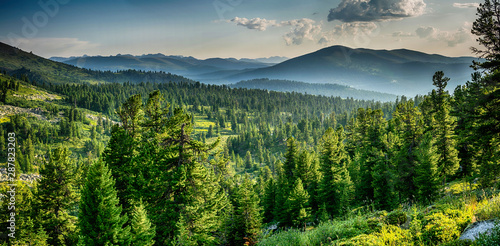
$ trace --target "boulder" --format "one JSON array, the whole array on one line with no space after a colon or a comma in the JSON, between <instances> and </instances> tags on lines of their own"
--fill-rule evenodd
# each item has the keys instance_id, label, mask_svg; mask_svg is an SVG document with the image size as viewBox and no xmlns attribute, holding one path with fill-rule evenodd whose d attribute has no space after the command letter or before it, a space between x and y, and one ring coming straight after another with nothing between
<instances>
[{"instance_id":1,"label":"boulder","mask_svg":"<svg viewBox=\"0 0 500 246\"><path fill-rule=\"evenodd\" d=\"M462 240L470 240L474 241L479 235L486 232L487 233L493 228L495 227L495 221L497 220L485 220L487 221L482 221L476 222L468 226L462 234L459 239Z\"/></svg>"}]
</instances>

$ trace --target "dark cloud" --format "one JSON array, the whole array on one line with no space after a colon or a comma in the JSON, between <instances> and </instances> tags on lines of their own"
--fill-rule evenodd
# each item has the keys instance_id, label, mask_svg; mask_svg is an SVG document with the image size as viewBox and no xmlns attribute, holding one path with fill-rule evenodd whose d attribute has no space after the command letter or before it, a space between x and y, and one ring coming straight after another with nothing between
<instances>
[{"instance_id":1,"label":"dark cloud","mask_svg":"<svg viewBox=\"0 0 500 246\"><path fill-rule=\"evenodd\" d=\"M426 5L422 0L344 0L335 8L330 10L328 17L328 21L339 20L345 22L354 22L361 21L365 22L376 21L381 21L422 15Z\"/></svg>"},{"instance_id":2,"label":"dark cloud","mask_svg":"<svg viewBox=\"0 0 500 246\"><path fill-rule=\"evenodd\" d=\"M263 18L254 18L250 19L244 18L236 17L231 20L227 22L232 22L237 24L238 25L243 26L249 29L255 29L260 31L264 31L270 26L277 26L277 24L275 20L267 20Z\"/></svg>"}]
</instances>

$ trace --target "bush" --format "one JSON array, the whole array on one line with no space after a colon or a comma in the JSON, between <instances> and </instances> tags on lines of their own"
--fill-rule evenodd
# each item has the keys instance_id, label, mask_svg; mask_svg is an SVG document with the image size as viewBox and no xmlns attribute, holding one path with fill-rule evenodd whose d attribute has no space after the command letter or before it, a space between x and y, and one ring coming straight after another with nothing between
<instances>
[{"instance_id":1,"label":"bush","mask_svg":"<svg viewBox=\"0 0 500 246\"><path fill-rule=\"evenodd\" d=\"M386 222L391 225L399 225L404 224L407 220L407 216L405 212L400 209L398 209L389 213L386 218Z\"/></svg>"},{"instance_id":2,"label":"bush","mask_svg":"<svg viewBox=\"0 0 500 246\"><path fill-rule=\"evenodd\" d=\"M367 224L369 228L373 231L380 231L380 229L384 226L385 222L385 217L387 216L387 212L384 210L382 211L378 211L374 213L374 216L368 219L367 220Z\"/></svg>"},{"instance_id":3,"label":"bush","mask_svg":"<svg viewBox=\"0 0 500 246\"><path fill-rule=\"evenodd\" d=\"M442 213L434 213L424 217L424 226L422 234L422 237L425 242L432 245L433 244L449 242L457 238L460 234L459 228L454 220L448 217Z\"/></svg>"},{"instance_id":4,"label":"bush","mask_svg":"<svg viewBox=\"0 0 500 246\"><path fill-rule=\"evenodd\" d=\"M453 219L457 225L458 229L461 233L472 221L472 216L473 218L472 210L468 211L466 209L466 211L455 209L446 209L445 211L444 209L444 214Z\"/></svg>"},{"instance_id":5,"label":"bush","mask_svg":"<svg viewBox=\"0 0 500 246\"><path fill-rule=\"evenodd\" d=\"M368 234L364 234L354 237L337 245L348 246L408 246L413 245L411 233L407 230L404 230L396 226L392 225L388 225L383 227L379 233Z\"/></svg>"},{"instance_id":6,"label":"bush","mask_svg":"<svg viewBox=\"0 0 500 246\"><path fill-rule=\"evenodd\" d=\"M500 195L495 196L488 200L485 200L479 203L478 208L476 214L476 218L480 221L492 219L500 217Z\"/></svg>"}]
</instances>

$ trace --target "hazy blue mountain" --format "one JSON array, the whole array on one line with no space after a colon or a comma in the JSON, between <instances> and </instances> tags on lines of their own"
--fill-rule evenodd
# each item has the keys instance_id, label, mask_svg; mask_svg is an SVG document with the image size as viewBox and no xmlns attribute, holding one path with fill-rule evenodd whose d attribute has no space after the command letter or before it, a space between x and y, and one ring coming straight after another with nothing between
<instances>
[{"instance_id":1,"label":"hazy blue mountain","mask_svg":"<svg viewBox=\"0 0 500 246\"><path fill-rule=\"evenodd\" d=\"M469 67L474 57L448 57L440 55L424 53L405 49L389 50L354 49L342 46L331 46L314 52L290 59L283 57L275 57L252 59L219 58L199 59L189 56L169 56L162 54L150 54L138 56L128 55L81 57L66 59L58 57L52 58L78 67L111 71L131 69L150 71L162 71L177 74L206 83L220 84L235 83L242 80L250 80L260 78L301 81L309 83L336 84L344 85L357 89L382 92L391 94L412 96L418 94L425 94L432 90L432 75L439 70L444 71L446 76L451 78L448 88L451 92L458 84L463 84L470 79L470 74L474 71Z\"/></svg>"},{"instance_id":2,"label":"hazy blue mountain","mask_svg":"<svg viewBox=\"0 0 500 246\"><path fill-rule=\"evenodd\" d=\"M318 51L294 58L272 66L229 75L221 74L219 79L228 83L259 78L295 80L313 83L333 83L347 85L359 89L378 91L387 93L408 95L425 94L433 89L432 78L435 71L443 70L446 76L451 78L448 89L453 90L458 84L462 84L470 79L470 75L473 71L470 66L474 57L447 57L440 55L432 55L404 49L389 50L352 49L341 46L332 46ZM218 77L212 73L211 79Z\"/></svg>"},{"instance_id":3,"label":"hazy blue mountain","mask_svg":"<svg viewBox=\"0 0 500 246\"><path fill-rule=\"evenodd\" d=\"M241 81L237 83L228 85L231 87L236 88L259 89L286 92L294 92L305 93L315 95L332 96L346 98L362 99L380 101L396 101L397 96L393 94L371 91L354 89L354 88L348 86L335 84L317 84L286 80L272 80L264 78L262 79L257 79Z\"/></svg>"},{"instance_id":4,"label":"hazy blue mountain","mask_svg":"<svg viewBox=\"0 0 500 246\"><path fill-rule=\"evenodd\" d=\"M132 69L147 71L162 71L186 75L194 76L198 74L229 70L237 70L254 69L267 67L275 64L273 63L267 63L252 59L219 58L199 59L189 56L169 56L161 54L151 54L138 56L117 54L116 56L92 56L67 58L59 57L52 57L51 60L62 62L82 68L107 71L107 70L114 71Z\"/></svg>"}]
</instances>

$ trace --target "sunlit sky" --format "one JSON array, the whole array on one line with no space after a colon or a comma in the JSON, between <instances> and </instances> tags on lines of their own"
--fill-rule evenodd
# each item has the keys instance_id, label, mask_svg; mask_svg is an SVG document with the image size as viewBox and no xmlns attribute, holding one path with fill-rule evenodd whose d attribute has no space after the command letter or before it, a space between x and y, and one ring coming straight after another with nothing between
<instances>
[{"instance_id":1,"label":"sunlit sky","mask_svg":"<svg viewBox=\"0 0 500 246\"><path fill-rule=\"evenodd\" d=\"M469 31L476 16L476 9L480 1L442 0L160 0L44 0L37 1L2 0L0 4L0 41L45 57L64 56L132 54L136 55L158 53L173 55L193 56L197 58L222 57L251 58L278 56L295 57L332 45L343 45L355 48L388 49L403 48L451 56L471 56L470 47L476 45L475 38Z\"/></svg>"}]
</instances>

